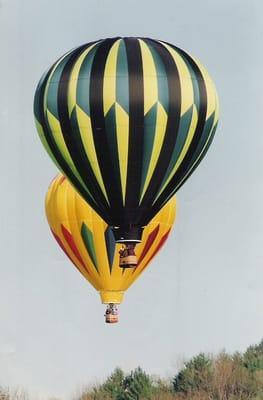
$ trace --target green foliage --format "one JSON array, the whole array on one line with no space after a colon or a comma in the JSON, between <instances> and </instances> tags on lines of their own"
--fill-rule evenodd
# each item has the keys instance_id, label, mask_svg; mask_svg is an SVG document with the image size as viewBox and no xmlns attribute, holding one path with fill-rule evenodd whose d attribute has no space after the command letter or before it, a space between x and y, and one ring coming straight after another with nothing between
<instances>
[{"instance_id":1,"label":"green foliage","mask_svg":"<svg viewBox=\"0 0 263 400\"><path fill-rule=\"evenodd\" d=\"M126 377L124 373L120 368L116 368L114 371L106 380L101 386L94 387L90 390L85 392L78 400L150 400L154 390L150 377L139 367L129 373Z\"/></svg>"},{"instance_id":2,"label":"green foliage","mask_svg":"<svg viewBox=\"0 0 263 400\"><path fill-rule=\"evenodd\" d=\"M201 354L193 358L185 364L184 368L177 374L173 380L173 387L176 400L191 400L259 400L263 399L263 341L258 345L254 346L250 346L244 354L237 353L230 355L223 352L214 358Z\"/></svg>"},{"instance_id":3,"label":"green foliage","mask_svg":"<svg viewBox=\"0 0 263 400\"><path fill-rule=\"evenodd\" d=\"M215 357L209 356L202 353L190 359L171 381L166 381L159 378L155 379L151 378L140 366L126 375L120 368L116 368L103 384L92 388L81 395L77 400L263 400L263 341L258 345L254 346L250 346L244 354L239 353L229 354L223 352ZM13 400L13 398L7 397L0 398L0 400Z\"/></svg>"},{"instance_id":4,"label":"green foliage","mask_svg":"<svg viewBox=\"0 0 263 400\"><path fill-rule=\"evenodd\" d=\"M206 391L207 389L208 382L211 381L212 371L212 362L210 358L205 355L206 354L201 353L186 363L184 367L175 377L173 381L173 387L175 392L178 393L182 392L186 394L198 390L202 390Z\"/></svg>"},{"instance_id":5,"label":"green foliage","mask_svg":"<svg viewBox=\"0 0 263 400\"><path fill-rule=\"evenodd\" d=\"M123 371L119 368L116 368L114 371L102 386L102 389L115 400L123 400L124 398L123 390L124 386L124 380L125 376Z\"/></svg>"},{"instance_id":6,"label":"green foliage","mask_svg":"<svg viewBox=\"0 0 263 400\"><path fill-rule=\"evenodd\" d=\"M146 400L151 399L151 395L153 394L153 387L152 382L149 376L139 367L133 371L125 378L124 383L124 395L123 400Z\"/></svg>"},{"instance_id":7,"label":"green foliage","mask_svg":"<svg viewBox=\"0 0 263 400\"><path fill-rule=\"evenodd\" d=\"M250 346L244 354L239 353L229 354L222 352L215 357L209 356L201 353L186 362L184 366L170 382L159 378L153 380L140 366L126 375L120 368L116 368L110 376L100 385L94 386L84 392L74 400L263 400L263 339L258 345ZM0 388L0 400L29 400L27 393L20 389L12 390Z\"/></svg>"},{"instance_id":8,"label":"green foliage","mask_svg":"<svg viewBox=\"0 0 263 400\"><path fill-rule=\"evenodd\" d=\"M250 346L245 353L243 357L245 367L251 372L254 372L258 370L263 370L263 338L260 343L258 345Z\"/></svg>"}]
</instances>

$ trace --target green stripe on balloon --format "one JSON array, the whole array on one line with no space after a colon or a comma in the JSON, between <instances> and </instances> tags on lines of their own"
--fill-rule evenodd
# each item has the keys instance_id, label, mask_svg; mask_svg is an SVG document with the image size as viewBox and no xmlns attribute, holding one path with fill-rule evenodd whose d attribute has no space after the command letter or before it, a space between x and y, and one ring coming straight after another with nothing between
<instances>
[{"instance_id":1,"label":"green stripe on balloon","mask_svg":"<svg viewBox=\"0 0 263 400\"><path fill-rule=\"evenodd\" d=\"M93 60L98 46L96 44L93 49L89 51L81 65L79 73L77 79L76 100L77 103L87 115L90 115L89 88L90 90L90 77Z\"/></svg>"},{"instance_id":2,"label":"green stripe on balloon","mask_svg":"<svg viewBox=\"0 0 263 400\"><path fill-rule=\"evenodd\" d=\"M183 115L181 118L179 127L177 140L173 152L169 165L159 191L160 193L169 176L179 157L184 145L188 135L193 113L193 107L191 106Z\"/></svg>"},{"instance_id":3,"label":"green stripe on balloon","mask_svg":"<svg viewBox=\"0 0 263 400\"><path fill-rule=\"evenodd\" d=\"M92 233L86 225L87 224L83 223L81 229L81 235L86 249L95 267L99 274L99 272L98 263L95 249L93 235Z\"/></svg>"},{"instance_id":4,"label":"green stripe on balloon","mask_svg":"<svg viewBox=\"0 0 263 400\"><path fill-rule=\"evenodd\" d=\"M167 114L169 110L169 93L167 76L164 64L163 63L160 56L154 47L148 42L146 44L148 47L150 51L155 65L157 82L158 86L158 102L161 103Z\"/></svg>"},{"instance_id":5,"label":"green stripe on balloon","mask_svg":"<svg viewBox=\"0 0 263 400\"><path fill-rule=\"evenodd\" d=\"M57 118L55 119L59 119L57 101L57 95L60 78L64 67L70 57L70 53L59 63L53 72L52 71L51 78L49 84L47 88L47 107L52 114Z\"/></svg>"},{"instance_id":6,"label":"green stripe on balloon","mask_svg":"<svg viewBox=\"0 0 263 400\"><path fill-rule=\"evenodd\" d=\"M123 40L121 40L120 43L118 51L117 59L116 76L116 99L117 101L128 114L129 112L129 89L128 70L127 55L125 46Z\"/></svg>"},{"instance_id":7,"label":"green stripe on balloon","mask_svg":"<svg viewBox=\"0 0 263 400\"><path fill-rule=\"evenodd\" d=\"M148 172L149 164L151 159L153 146L155 135L156 130L157 108L157 104L155 104L147 113L144 118L144 131L143 156L142 167L141 182L140 195L141 195L143 190L146 177Z\"/></svg>"}]
</instances>

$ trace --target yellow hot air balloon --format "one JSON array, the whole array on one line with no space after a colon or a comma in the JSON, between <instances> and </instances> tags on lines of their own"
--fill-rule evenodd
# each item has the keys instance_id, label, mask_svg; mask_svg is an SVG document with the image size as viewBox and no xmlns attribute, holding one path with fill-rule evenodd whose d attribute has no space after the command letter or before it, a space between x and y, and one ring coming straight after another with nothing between
<instances>
[{"instance_id":1,"label":"yellow hot air balloon","mask_svg":"<svg viewBox=\"0 0 263 400\"><path fill-rule=\"evenodd\" d=\"M145 228L143 232L142 241L137 247L138 266L132 269L128 268L122 269L119 265L119 253L122 245L115 242L114 236L111 229L103 219L87 204L63 175L58 175L51 184L46 196L46 213L48 222L55 238L68 257L81 273L100 294L102 303L109 305L106 312L106 322L117 322L118 318L116 305L122 302L124 293L139 276L158 252L168 237L175 219L176 211L176 201L175 196L161 209Z\"/></svg>"}]
</instances>

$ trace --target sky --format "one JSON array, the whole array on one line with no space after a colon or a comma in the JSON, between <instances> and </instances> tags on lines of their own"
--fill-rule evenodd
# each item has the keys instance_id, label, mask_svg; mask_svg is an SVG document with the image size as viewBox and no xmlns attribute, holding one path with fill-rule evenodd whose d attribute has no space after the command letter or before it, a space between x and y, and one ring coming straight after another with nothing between
<instances>
[{"instance_id":1,"label":"sky","mask_svg":"<svg viewBox=\"0 0 263 400\"><path fill-rule=\"evenodd\" d=\"M72 398L82 386L102 381L117 365L128 371L140 365L150 373L168 377L173 375L184 360L202 351L209 352L245 350L248 345L259 342L263 335L263 267L263 209L262 161L263 141L262 129L263 55L260 45L263 33L262 15L263 5L261 0L184 0L141 1L97 0L52 0L0 0L1 71L0 122L1 137L0 156L1 180L0 215L1 220L0 317L0 386L27 387L35 400L48 400L52 395L66 400ZM105 326L103 318L104 307L95 291L69 262L51 237L44 213L44 197L51 180L58 172L41 145L33 122L32 103L36 85L42 74L57 58L73 47L96 39L113 36L146 36L169 41L186 50L201 60L216 83L220 101L220 123L213 143L206 157L192 176L178 193L178 215L175 227L166 246L148 269L127 293L121 308L121 322L115 326Z\"/></svg>"}]
</instances>

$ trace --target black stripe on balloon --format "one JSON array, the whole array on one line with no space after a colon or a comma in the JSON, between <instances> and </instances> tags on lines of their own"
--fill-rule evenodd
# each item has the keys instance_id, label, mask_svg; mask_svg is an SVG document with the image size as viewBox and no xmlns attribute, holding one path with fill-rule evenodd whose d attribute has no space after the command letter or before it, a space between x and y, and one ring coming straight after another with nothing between
<instances>
[{"instance_id":1,"label":"black stripe on balloon","mask_svg":"<svg viewBox=\"0 0 263 400\"><path fill-rule=\"evenodd\" d=\"M90 205L99 213L99 209L97 205L82 186L79 181L75 176L62 155L55 141L49 126L46 121L45 113L44 108L44 98L46 85L50 76L53 71L55 64L49 70L41 84L37 89L35 96L34 103L35 114L39 122L42 127L44 134L46 140L51 152L64 173L72 183L82 197L86 198Z\"/></svg>"},{"instance_id":2,"label":"black stripe on balloon","mask_svg":"<svg viewBox=\"0 0 263 400\"><path fill-rule=\"evenodd\" d=\"M211 134L204 148L201 156L196 163L195 166L191 171L187 177L182 180L176 190L177 192L184 183L192 174L194 171L198 166L205 156L213 140L217 126L217 123L212 130Z\"/></svg>"},{"instance_id":3,"label":"black stripe on balloon","mask_svg":"<svg viewBox=\"0 0 263 400\"><path fill-rule=\"evenodd\" d=\"M110 214L111 220L110 225L119 225L122 218L122 212L123 208L121 188L118 177L114 175L114 168L109 149L110 148L107 137L104 114L103 97L103 85L105 66L109 52L113 44L119 38L115 38L111 39L107 39L102 42L94 56L90 77L90 113L93 136L98 162L110 205Z\"/></svg>"},{"instance_id":4,"label":"black stripe on balloon","mask_svg":"<svg viewBox=\"0 0 263 400\"><path fill-rule=\"evenodd\" d=\"M155 203L151 211L151 217L155 215L155 214L167 200L170 196L170 194L177 185L181 186L181 181L183 181L186 174L191 166L191 161L194 154L197 148L202 137L206 120L207 108L207 96L206 85L204 79L200 70L198 66L195 62L187 53L173 45L166 43L173 48L185 59L187 63L192 69L196 77L200 95L200 99L197 124L191 143L187 151L183 160L178 169L171 180L158 199ZM197 163L194 169L197 167L198 163Z\"/></svg>"},{"instance_id":5,"label":"black stripe on balloon","mask_svg":"<svg viewBox=\"0 0 263 400\"><path fill-rule=\"evenodd\" d=\"M217 123L212 130L212 132L206 145L203 151L202 155L199 159L197 163L195 164L195 168L191 171L189 175L185 176L183 180L182 180L177 188L172 192L171 192L169 196L160 207L161 208L169 201L180 188L185 182L192 174L198 166L205 156L213 140L217 126ZM154 213L153 216L155 215Z\"/></svg>"},{"instance_id":6,"label":"black stripe on balloon","mask_svg":"<svg viewBox=\"0 0 263 400\"><path fill-rule=\"evenodd\" d=\"M169 103L166 130L162 146L159 155L157 163L147 189L141 203L140 208L142 219L142 224L148 223L151 218L152 212L151 213L152 204L156 196L162 182L164 178L171 159L177 138L180 120L181 106L181 85L178 70L175 61L167 49L162 44L147 38L142 39L157 52L161 59L164 65L167 77L169 96Z\"/></svg>"},{"instance_id":7,"label":"black stripe on balloon","mask_svg":"<svg viewBox=\"0 0 263 400\"><path fill-rule=\"evenodd\" d=\"M58 87L58 114L64 139L68 150L76 168L83 181L98 204L99 214L109 223L111 222L109 216L109 207L102 191L93 172L92 168L88 159L78 130L72 130L68 107L68 89L71 73L75 63L81 54L89 46L81 46L73 52L64 67L61 76ZM84 197L88 202L88 197ZM87 102L88 100L88 93L87 95Z\"/></svg>"},{"instance_id":8,"label":"black stripe on balloon","mask_svg":"<svg viewBox=\"0 0 263 400\"><path fill-rule=\"evenodd\" d=\"M138 212L138 208L140 197L140 190L143 154L144 136L144 95L142 58L139 40L135 38L124 38L124 41L126 49L129 80L129 132L128 155L127 177L127 181L125 203L125 225L136 224L139 216Z\"/></svg>"}]
</instances>

